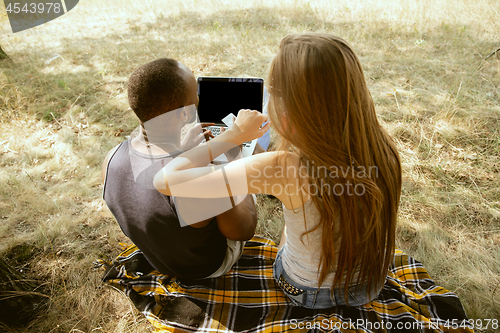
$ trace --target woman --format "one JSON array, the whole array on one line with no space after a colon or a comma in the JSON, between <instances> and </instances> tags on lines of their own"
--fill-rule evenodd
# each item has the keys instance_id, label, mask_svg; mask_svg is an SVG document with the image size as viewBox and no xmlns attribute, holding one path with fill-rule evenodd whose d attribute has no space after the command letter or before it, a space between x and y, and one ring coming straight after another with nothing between
<instances>
[{"instance_id":1,"label":"woman","mask_svg":"<svg viewBox=\"0 0 500 333\"><path fill-rule=\"evenodd\" d=\"M375 298L383 286L394 251L396 222L401 188L401 168L396 146L385 130L380 127L358 58L345 40L330 34L307 33L289 35L282 40L279 51L271 64L268 81L270 94L269 117L281 141L280 150L256 155L217 167L207 165L209 161L230 148L260 136L268 129L269 123L261 127L268 117L255 111L241 110L231 128L208 143L186 152L165 166L155 177L155 185L159 191L167 195L207 197L235 196L248 193L264 193L274 195L282 202L286 225L274 267L274 276L281 288L295 304L311 308L327 308L338 305L362 305Z\"/></svg>"}]
</instances>

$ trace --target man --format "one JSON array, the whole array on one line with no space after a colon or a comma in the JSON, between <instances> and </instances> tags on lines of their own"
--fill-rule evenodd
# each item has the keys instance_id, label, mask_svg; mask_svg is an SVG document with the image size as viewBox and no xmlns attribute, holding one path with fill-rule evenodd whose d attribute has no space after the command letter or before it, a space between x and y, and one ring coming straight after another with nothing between
<instances>
[{"instance_id":1,"label":"man","mask_svg":"<svg viewBox=\"0 0 500 333\"><path fill-rule=\"evenodd\" d=\"M215 216L195 223L183 221L174 202L181 199L183 209L191 207L203 215L204 207L209 208L219 205L220 199L203 199L173 198L159 193L152 185L153 176L167 163L182 151L202 141L204 135L211 135L209 131L203 132L202 125L198 125L186 135L187 140L181 141L181 133L183 126L196 118L195 107L198 103L196 78L185 65L172 59L158 59L140 67L129 77L128 94L130 106L139 119L141 131L135 138L126 141L111 150L103 163L104 199L123 231L143 253L153 267L162 273L173 276L188 278L208 278L220 276L228 272L241 255L244 243L254 235L257 221L253 198L249 195L239 200L236 206Z\"/></svg>"}]
</instances>

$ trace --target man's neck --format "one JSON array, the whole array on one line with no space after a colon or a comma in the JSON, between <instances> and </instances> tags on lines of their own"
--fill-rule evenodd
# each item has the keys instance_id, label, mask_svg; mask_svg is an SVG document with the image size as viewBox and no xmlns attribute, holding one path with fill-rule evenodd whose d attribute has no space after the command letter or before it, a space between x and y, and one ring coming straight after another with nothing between
<instances>
[{"instance_id":1,"label":"man's neck","mask_svg":"<svg viewBox=\"0 0 500 333\"><path fill-rule=\"evenodd\" d=\"M148 131L144 136L144 130L141 125L138 135L133 139L131 141L132 148L142 153L154 155L162 155L171 153L180 150L181 141L180 138L180 131L171 130L162 131L162 133L155 133L152 131ZM169 135L165 135L165 133L169 133Z\"/></svg>"}]
</instances>

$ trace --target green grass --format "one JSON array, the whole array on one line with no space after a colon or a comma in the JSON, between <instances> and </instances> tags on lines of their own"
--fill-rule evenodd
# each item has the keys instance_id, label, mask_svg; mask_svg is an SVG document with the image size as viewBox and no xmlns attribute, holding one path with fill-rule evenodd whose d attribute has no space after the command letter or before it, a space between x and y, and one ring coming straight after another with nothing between
<instances>
[{"instance_id":1,"label":"green grass","mask_svg":"<svg viewBox=\"0 0 500 333\"><path fill-rule=\"evenodd\" d=\"M16 64L0 63L0 253L28 276L45 281L50 298L49 306L26 332L144 332L150 326L131 306L126 297L99 284L101 272L91 271L92 261L97 258L113 258L120 249L119 242L128 242L102 201L100 166L107 151L126 138L138 124L127 104L126 83L133 69L155 58L171 57L182 61L198 75L250 76L266 77L267 69L282 37L291 32L322 31L335 33L350 42L359 56L382 124L396 140L402 158L404 181L396 245L423 263L436 283L458 294L470 318L500 318L500 176L500 57L494 56L485 61L485 57L500 46L500 4L496 1L364 1L241 1L120 1L106 2L86 0L66 15L42 26L15 34L11 33L5 14L0 13L0 44ZM279 241L283 223L280 203L265 196L258 196L259 233ZM48 63L57 54L61 56Z\"/></svg>"}]
</instances>

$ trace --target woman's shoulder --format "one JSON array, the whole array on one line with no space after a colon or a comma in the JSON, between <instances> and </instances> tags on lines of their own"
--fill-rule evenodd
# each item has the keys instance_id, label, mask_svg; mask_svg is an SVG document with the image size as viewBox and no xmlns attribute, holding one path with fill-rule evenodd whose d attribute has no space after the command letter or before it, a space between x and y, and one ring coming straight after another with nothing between
<instances>
[{"instance_id":1,"label":"woman's shoulder","mask_svg":"<svg viewBox=\"0 0 500 333\"><path fill-rule=\"evenodd\" d=\"M300 164L300 156L294 152L276 151L270 151L268 152L264 152L256 154L246 158L245 159L250 162L257 162L262 163L266 166L271 165L275 167L277 166L286 167L296 166L297 168Z\"/></svg>"},{"instance_id":2,"label":"woman's shoulder","mask_svg":"<svg viewBox=\"0 0 500 333\"><path fill-rule=\"evenodd\" d=\"M301 206L310 198L306 190L308 181L305 167L301 167L300 158L298 154L291 152L275 151L257 154L243 159L244 161L248 183L251 189L252 193L263 193L272 195L276 197L288 208L292 208Z\"/></svg>"},{"instance_id":3,"label":"woman's shoulder","mask_svg":"<svg viewBox=\"0 0 500 333\"><path fill-rule=\"evenodd\" d=\"M302 181L307 181L307 167L301 163L301 157L296 152L272 151L270 152L266 152L247 157L246 166L251 165L253 169L258 169L269 174L272 168L273 178L279 178L286 182L299 179Z\"/></svg>"}]
</instances>

